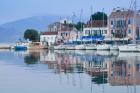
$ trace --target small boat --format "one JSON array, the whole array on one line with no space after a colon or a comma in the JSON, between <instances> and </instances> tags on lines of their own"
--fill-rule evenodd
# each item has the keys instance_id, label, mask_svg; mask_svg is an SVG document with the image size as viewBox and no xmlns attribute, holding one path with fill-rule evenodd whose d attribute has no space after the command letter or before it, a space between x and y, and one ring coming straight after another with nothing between
<instances>
[{"instance_id":1,"label":"small boat","mask_svg":"<svg viewBox=\"0 0 140 93\"><path fill-rule=\"evenodd\" d=\"M140 47L135 44L129 44L127 45L122 45L118 46L120 52L140 52Z\"/></svg>"},{"instance_id":2,"label":"small boat","mask_svg":"<svg viewBox=\"0 0 140 93\"><path fill-rule=\"evenodd\" d=\"M86 50L85 45L76 45L75 48L75 50L85 50L85 48Z\"/></svg>"},{"instance_id":3,"label":"small boat","mask_svg":"<svg viewBox=\"0 0 140 93\"><path fill-rule=\"evenodd\" d=\"M101 45L97 45L97 50L110 50L110 46L107 44L99 44Z\"/></svg>"},{"instance_id":4,"label":"small boat","mask_svg":"<svg viewBox=\"0 0 140 93\"><path fill-rule=\"evenodd\" d=\"M20 43L22 42L18 43L14 46L13 45L14 50L19 51L23 51L27 50L27 44L25 43Z\"/></svg>"},{"instance_id":5,"label":"small boat","mask_svg":"<svg viewBox=\"0 0 140 93\"><path fill-rule=\"evenodd\" d=\"M97 50L96 45L90 44L92 45L87 45L85 46L86 50L96 50L96 48Z\"/></svg>"}]
</instances>

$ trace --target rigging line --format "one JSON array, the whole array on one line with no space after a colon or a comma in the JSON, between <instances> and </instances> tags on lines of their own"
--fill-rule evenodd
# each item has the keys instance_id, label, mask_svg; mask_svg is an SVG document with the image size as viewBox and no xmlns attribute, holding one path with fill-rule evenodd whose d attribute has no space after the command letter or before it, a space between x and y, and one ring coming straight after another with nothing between
<instances>
[{"instance_id":1,"label":"rigging line","mask_svg":"<svg viewBox=\"0 0 140 93\"><path fill-rule=\"evenodd\" d=\"M127 11L129 11L127 16L131 15L129 16L131 16L132 14L131 10L133 10L134 2L134 0L131 0L129 10Z\"/></svg>"}]
</instances>

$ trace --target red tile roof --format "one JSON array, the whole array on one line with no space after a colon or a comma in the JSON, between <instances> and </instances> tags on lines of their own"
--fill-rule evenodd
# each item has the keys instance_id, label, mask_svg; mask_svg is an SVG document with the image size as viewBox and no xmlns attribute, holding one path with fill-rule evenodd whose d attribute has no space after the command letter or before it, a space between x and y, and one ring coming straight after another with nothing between
<instances>
[{"instance_id":1,"label":"red tile roof","mask_svg":"<svg viewBox=\"0 0 140 93\"><path fill-rule=\"evenodd\" d=\"M43 35L58 35L58 32L42 32L44 33L40 33Z\"/></svg>"},{"instance_id":2,"label":"red tile roof","mask_svg":"<svg viewBox=\"0 0 140 93\"><path fill-rule=\"evenodd\" d=\"M112 12L109 17L110 18L114 18L127 17L133 17L134 15L134 11L130 10L126 10L122 11L123 10L118 10L113 12Z\"/></svg>"},{"instance_id":3,"label":"red tile roof","mask_svg":"<svg viewBox=\"0 0 140 93\"><path fill-rule=\"evenodd\" d=\"M86 27L107 27L107 21L99 20L94 20L96 21L91 21L93 22L89 21L87 22ZM103 24L103 22L104 22L104 23Z\"/></svg>"}]
</instances>

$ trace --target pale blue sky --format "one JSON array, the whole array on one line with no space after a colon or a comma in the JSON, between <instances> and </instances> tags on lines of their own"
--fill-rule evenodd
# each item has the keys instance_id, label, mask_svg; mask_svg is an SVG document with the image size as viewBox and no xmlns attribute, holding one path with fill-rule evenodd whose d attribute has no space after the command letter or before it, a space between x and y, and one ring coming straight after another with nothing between
<instances>
[{"instance_id":1,"label":"pale blue sky","mask_svg":"<svg viewBox=\"0 0 140 93\"><path fill-rule=\"evenodd\" d=\"M65 16L69 15L70 17L75 11L77 16L80 16L80 12L82 8L83 10L83 15L88 16L91 14L90 9L91 3L92 1L93 9L93 13L97 11L102 11L103 7L105 11L105 12L109 14L114 7L120 7L129 8L131 0L0 0L0 24L1 24L12 21L16 20L33 16L48 15L61 15Z\"/></svg>"}]
</instances>

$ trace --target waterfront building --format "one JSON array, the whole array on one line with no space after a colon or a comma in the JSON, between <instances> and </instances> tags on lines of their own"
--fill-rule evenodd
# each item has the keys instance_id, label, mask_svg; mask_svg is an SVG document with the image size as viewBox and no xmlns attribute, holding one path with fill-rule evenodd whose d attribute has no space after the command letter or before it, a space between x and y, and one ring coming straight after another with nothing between
<instances>
[{"instance_id":1,"label":"waterfront building","mask_svg":"<svg viewBox=\"0 0 140 93\"><path fill-rule=\"evenodd\" d=\"M56 44L61 44L66 43L72 40L76 40L75 39L77 36L78 35L76 31L77 31L74 25L72 25L72 21L67 19L63 19L65 20L60 20L60 22L55 22L49 25L48 26L48 30L45 32L41 33L40 37L40 41L42 45L47 44L50 46Z\"/></svg>"},{"instance_id":2,"label":"waterfront building","mask_svg":"<svg viewBox=\"0 0 140 93\"><path fill-rule=\"evenodd\" d=\"M53 45L54 45L56 40L56 38L58 34L58 32L44 32L42 33L41 33L40 37L40 41L42 45L50 45L48 46Z\"/></svg>"},{"instance_id":3,"label":"waterfront building","mask_svg":"<svg viewBox=\"0 0 140 93\"><path fill-rule=\"evenodd\" d=\"M55 22L49 25L48 26L48 32L56 32L60 31L61 27L60 28L61 24L60 22Z\"/></svg>"},{"instance_id":4,"label":"waterfront building","mask_svg":"<svg viewBox=\"0 0 140 93\"><path fill-rule=\"evenodd\" d=\"M70 36L71 38L72 32L73 34L75 30L73 29L74 28L67 25L62 24L64 25L61 26L61 30L58 32L57 41L59 44L69 42Z\"/></svg>"},{"instance_id":5,"label":"waterfront building","mask_svg":"<svg viewBox=\"0 0 140 93\"><path fill-rule=\"evenodd\" d=\"M77 29L71 24L61 24L61 28L59 32L58 30L58 35L56 39L57 44L60 44L67 43L73 40L77 37Z\"/></svg>"},{"instance_id":6,"label":"waterfront building","mask_svg":"<svg viewBox=\"0 0 140 93\"><path fill-rule=\"evenodd\" d=\"M90 43L94 41L94 42L99 41L101 41L105 38L109 37L109 32L107 24L107 21L103 20L93 20L91 23L91 19L88 23L87 21L87 25L84 27L83 32L82 41L83 41L87 43L89 43L90 41Z\"/></svg>"},{"instance_id":7,"label":"waterfront building","mask_svg":"<svg viewBox=\"0 0 140 93\"><path fill-rule=\"evenodd\" d=\"M122 9L118 7L119 8L114 8L108 19L108 24L110 37L111 36L115 38L128 38L134 40L135 38L139 38L140 34L140 20L139 22L140 18L140 13L137 12L136 16L136 20L135 21L134 15L135 17L135 12L133 10L129 10L122 8L124 9ZM136 23L134 22L136 21Z\"/></svg>"},{"instance_id":8,"label":"waterfront building","mask_svg":"<svg viewBox=\"0 0 140 93\"><path fill-rule=\"evenodd\" d=\"M83 35L86 36L103 36L108 37L109 35L109 31L107 25L107 21L100 20L96 20L92 22L90 21L88 22L86 26L83 30Z\"/></svg>"}]
</instances>

